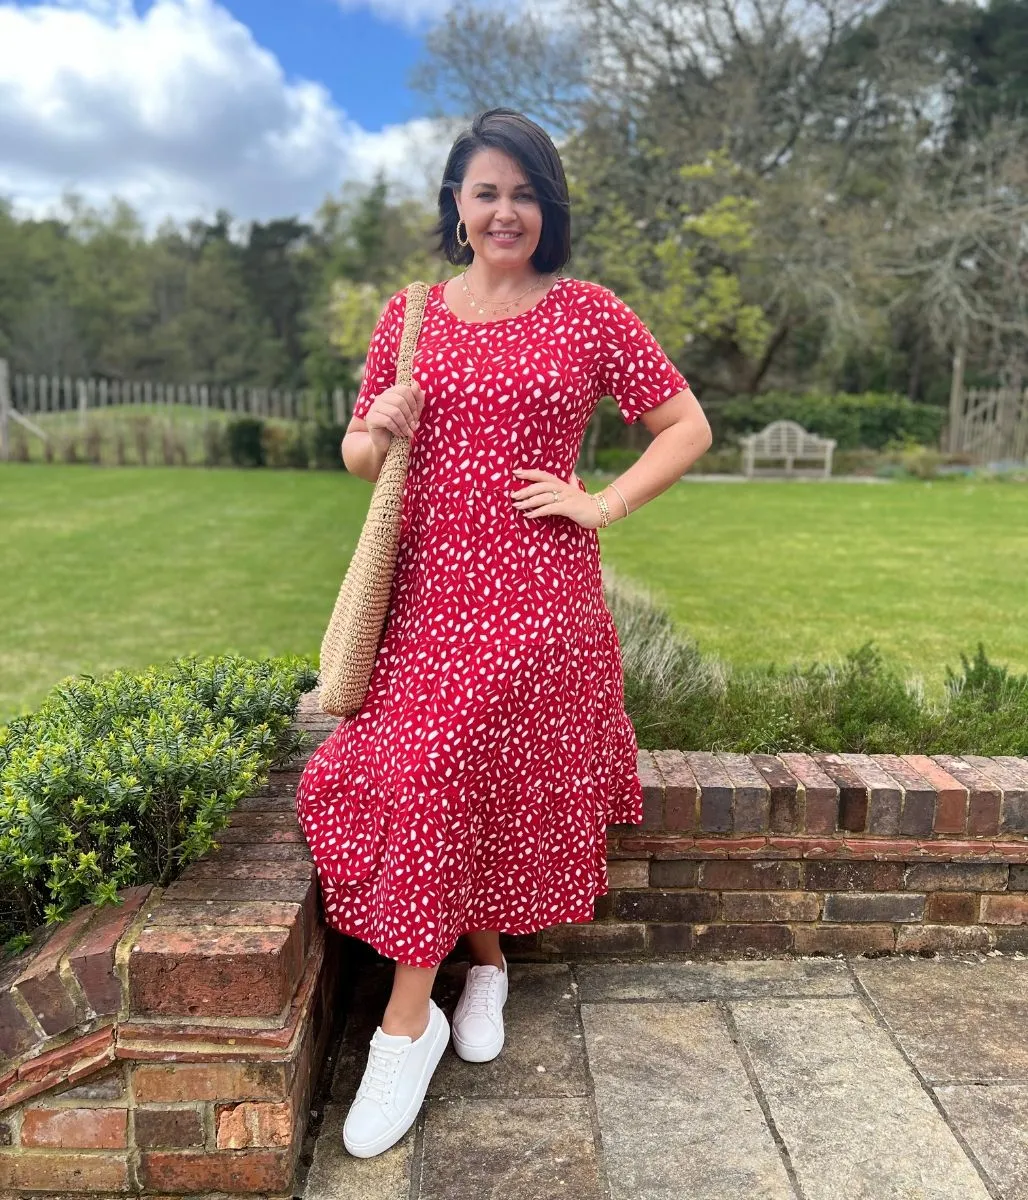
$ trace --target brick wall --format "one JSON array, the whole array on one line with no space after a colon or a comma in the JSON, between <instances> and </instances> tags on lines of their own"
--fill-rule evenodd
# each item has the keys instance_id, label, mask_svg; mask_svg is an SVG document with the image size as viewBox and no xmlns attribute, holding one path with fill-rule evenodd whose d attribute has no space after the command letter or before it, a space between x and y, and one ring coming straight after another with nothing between
<instances>
[{"instance_id":1,"label":"brick wall","mask_svg":"<svg viewBox=\"0 0 1028 1200\"><path fill-rule=\"evenodd\" d=\"M344 945L320 920L315 872L293 811L298 762L241 805L215 854L190 868L168 889L134 888L123 893L119 908L80 909L41 949L5 966L0 975L0 1195L40 1194L242 1195L290 1198L310 1108L310 1099L331 1031ZM319 743L333 726L309 711L299 718Z\"/></svg>"},{"instance_id":2,"label":"brick wall","mask_svg":"<svg viewBox=\"0 0 1028 1200\"><path fill-rule=\"evenodd\" d=\"M780 953L926 952L971 949L1028 950L1028 759L1008 757L783 754L779 756L652 751L639 754L644 793L644 824L608 827L609 891L597 900L595 922L562 924L536 935L506 939L513 956L556 958L612 954L729 956Z\"/></svg>"}]
</instances>

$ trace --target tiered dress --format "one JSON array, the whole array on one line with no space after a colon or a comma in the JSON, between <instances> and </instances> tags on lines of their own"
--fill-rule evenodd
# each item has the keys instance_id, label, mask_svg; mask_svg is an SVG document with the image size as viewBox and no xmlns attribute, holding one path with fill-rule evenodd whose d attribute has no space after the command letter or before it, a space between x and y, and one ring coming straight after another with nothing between
<instances>
[{"instance_id":1,"label":"tiered dress","mask_svg":"<svg viewBox=\"0 0 1028 1200\"><path fill-rule=\"evenodd\" d=\"M420 426L412 442L389 616L365 702L310 758L297 791L297 813L316 862L328 923L402 964L426 967L441 964L463 933L487 928L518 935L593 918L595 899L607 892L606 825L643 820L635 732L625 711L618 635L603 596L598 533L560 515L529 517L513 506L511 492L529 485L512 471L534 467L570 480L591 413L601 396L613 395L627 423L686 388L685 379L634 312L605 286L561 276L532 308L512 317L484 322L463 321L448 308L439 282L429 292L412 374L426 395ZM404 289L390 298L374 331L354 414L364 417L376 396L393 384L406 297Z\"/></svg>"}]
</instances>

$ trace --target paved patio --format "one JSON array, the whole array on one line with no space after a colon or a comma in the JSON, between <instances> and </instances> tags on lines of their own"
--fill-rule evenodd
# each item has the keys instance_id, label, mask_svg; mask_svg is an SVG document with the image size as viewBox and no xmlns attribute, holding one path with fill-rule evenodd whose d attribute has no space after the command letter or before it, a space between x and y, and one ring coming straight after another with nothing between
<instances>
[{"instance_id":1,"label":"paved patio","mask_svg":"<svg viewBox=\"0 0 1028 1200\"><path fill-rule=\"evenodd\" d=\"M800 1200L1028 1200L1028 957L992 953L929 959L914 957L708 962L509 963L511 991L505 1010L507 1042L499 1058L488 1064L466 1064L447 1048L416 1124L395 1147L372 1159L355 1159L342 1148L341 1127L366 1062L367 1046L388 997L392 965L377 960L361 968L303 1200ZM440 970L433 996L451 1017L468 964L448 963Z\"/></svg>"}]
</instances>

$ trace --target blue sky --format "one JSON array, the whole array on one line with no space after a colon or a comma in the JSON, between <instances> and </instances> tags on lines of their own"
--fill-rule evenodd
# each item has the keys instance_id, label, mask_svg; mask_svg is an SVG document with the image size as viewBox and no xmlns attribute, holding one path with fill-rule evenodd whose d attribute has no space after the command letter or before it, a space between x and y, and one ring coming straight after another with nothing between
<instances>
[{"instance_id":1,"label":"blue sky","mask_svg":"<svg viewBox=\"0 0 1028 1200\"><path fill-rule=\"evenodd\" d=\"M383 20L364 7L344 10L330 0L227 0L225 6L252 31L259 43L273 51L289 74L318 80L327 86L340 107L367 131L377 132L387 125L400 123L425 114L425 100L406 86L407 73L422 53L422 35Z\"/></svg>"},{"instance_id":2,"label":"blue sky","mask_svg":"<svg viewBox=\"0 0 1028 1200\"><path fill-rule=\"evenodd\" d=\"M429 102L407 86L410 70L423 54L424 34L449 0L0 0L0 195L22 212L44 215L59 209L68 191L101 208L117 196L131 204L147 224L209 216L224 207L244 221L287 215L310 216L327 196L364 185L383 171L398 193L433 195L453 132L427 117Z\"/></svg>"}]
</instances>

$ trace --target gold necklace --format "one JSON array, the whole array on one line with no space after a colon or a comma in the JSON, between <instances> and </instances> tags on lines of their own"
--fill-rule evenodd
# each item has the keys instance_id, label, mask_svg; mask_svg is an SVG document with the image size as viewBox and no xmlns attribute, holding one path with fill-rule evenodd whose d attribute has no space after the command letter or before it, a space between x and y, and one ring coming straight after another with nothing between
<instances>
[{"instance_id":1,"label":"gold necklace","mask_svg":"<svg viewBox=\"0 0 1028 1200\"><path fill-rule=\"evenodd\" d=\"M462 290L467 297L472 307L481 315L487 315L483 305L503 310L511 308L544 282L545 277L541 276L528 288L519 295L510 300L504 301L478 300L471 291L466 278L466 270L461 276Z\"/></svg>"}]
</instances>

